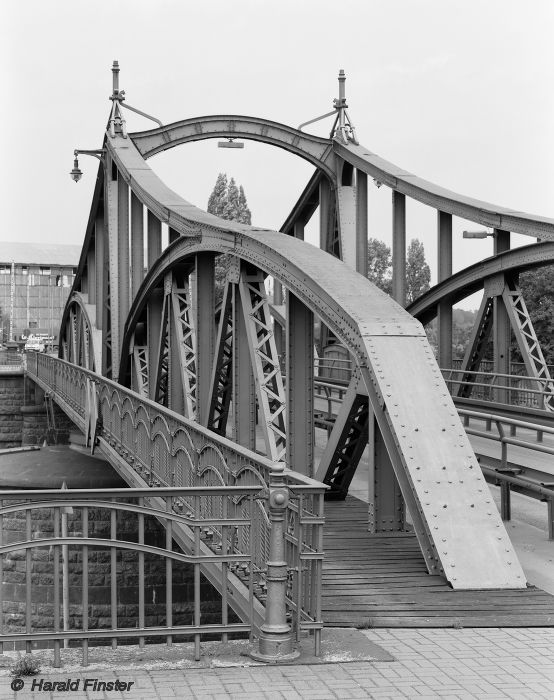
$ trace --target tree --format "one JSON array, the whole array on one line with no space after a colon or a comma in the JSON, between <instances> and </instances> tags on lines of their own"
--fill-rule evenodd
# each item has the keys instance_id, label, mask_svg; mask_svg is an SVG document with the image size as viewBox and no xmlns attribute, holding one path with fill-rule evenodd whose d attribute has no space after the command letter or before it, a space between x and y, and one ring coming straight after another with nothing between
<instances>
[{"instance_id":1,"label":"tree","mask_svg":"<svg viewBox=\"0 0 554 700\"><path fill-rule=\"evenodd\" d=\"M385 292L390 295L392 291L392 279L391 272L392 268L391 255L391 249L383 242L374 238L368 238L368 279Z\"/></svg>"},{"instance_id":2,"label":"tree","mask_svg":"<svg viewBox=\"0 0 554 700\"><path fill-rule=\"evenodd\" d=\"M224 218L223 214L227 198L227 192L228 188L227 177L225 173L219 173L213 190L208 201L207 211L217 216Z\"/></svg>"},{"instance_id":3,"label":"tree","mask_svg":"<svg viewBox=\"0 0 554 700\"><path fill-rule=\"evenodd\" d=\"M519 284L537 337L547 364L554 364L554 264L522 273L519 279ZM514 354L520 358L519 348L514 347Z\"/></svg>"},{"instance_id":4,"label":"tree","mask_svg":"<svg viewBox=\"0 0 554 700\"><path fill-rule=\"evenodd\" d=\"M429 289L430 283L430 269L425 259L424 245L417 239L413 239L408 246L406 264L406 301L408 305L423 293ZM368 238L368 278L381 289L390 295L392 291L392 262L391 249L383 242L374 238Z\"/></svg>"},{"instance_id":5,"label":"tree","mask_svg":"<svg viewBox=\"0 0 554 700\"><path fill-rule=\"evenodd\" d=\"M226 173L219 173L213 190L208 201L207 211L226 220L231 220L251 225L251 213L248 207L243 187L238 188L233 177L228 182ZM216 303L221 303L225 282L230 262L229 255L218 255L215 260Z\"/></svg>"},{"instance_id":6,"label":"tree","mask_svg":"<svg viewBox=\"0 0 554 700\"><path fill-rule=\"evenodd\" d=\"M407 304L411 303L430 288L430 269L425 259L424 245L417 238L411 240L408 247L406 265L406 298Z\"/></svg>"}]
</instances>

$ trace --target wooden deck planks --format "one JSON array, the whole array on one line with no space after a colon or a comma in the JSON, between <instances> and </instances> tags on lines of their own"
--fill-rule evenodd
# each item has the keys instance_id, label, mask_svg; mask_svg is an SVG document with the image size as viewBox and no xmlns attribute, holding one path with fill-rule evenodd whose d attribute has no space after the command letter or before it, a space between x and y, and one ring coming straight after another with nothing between
<instances>
[{"instance_id":1,"label":"wooden deck planks","mask_svg":"<svg viewBox=\"0 0 554 700\"><path fill-rule=\"evenodd\" d=\"M408 533L395 533L371 536L367 531L367 504L349 496L344 502L326 502L325 509L324 551L322 607L323 619L328 626L377 627L443 627L554 626L554 597L536 588L499 590L453 591L442 577L428 575L415 535Z\"/></svg>"}]
</instances>

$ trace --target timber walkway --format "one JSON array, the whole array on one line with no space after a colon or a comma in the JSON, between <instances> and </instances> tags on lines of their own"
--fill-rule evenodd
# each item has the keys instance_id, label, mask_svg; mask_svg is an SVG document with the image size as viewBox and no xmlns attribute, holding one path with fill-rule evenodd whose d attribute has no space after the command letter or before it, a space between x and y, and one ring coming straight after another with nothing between
<instances>
[{"instance_id":1,"label":"timber walkway","mask_svg":"<svg viewBox=\"0 0 554 700\"><path fill-rule=\"evenodd\" d=\"M397 533L372 535L367 532L367 504L349 495L345 501L326 502L325 507L324 549L322 617L326 625L382 628L433 627L515 627L554 626L554 597L538 588L464 591L455 591L440 576L431 576L427 572L421 551L414 533Z\"/></svg>"}]
</instances>

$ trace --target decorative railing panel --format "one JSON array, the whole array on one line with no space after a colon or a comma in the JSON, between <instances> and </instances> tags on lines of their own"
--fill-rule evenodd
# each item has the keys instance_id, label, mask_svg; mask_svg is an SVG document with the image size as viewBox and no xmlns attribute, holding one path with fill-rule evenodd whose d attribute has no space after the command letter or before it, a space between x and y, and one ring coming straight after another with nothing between
<instances>
[{"instance_id":1,"label":"decorative railing panel","mask_svg":"<svg viewBox=\"0 0 554 700\"><path fill-rule=\"evenodd\" d=\"M220 551L234 544L251 552L251 567L242 565L234 572L246 583L252 582L253 593L261 604L265 605L266 580L270 535L267 500L270 475L273 464L270 460L229 440L162 406L90 371L49 356L37 355L31 358L28 367L28 375L49 391L82 429L91 417L91 394L87 387L88 380L98 401L98 420L92 431L109 458L116 460L151 487L239 487L246 492L255 487L261 494L249 516L253 522L252 531L236 530L221 524L207 526L206 539L212 549ZM314 629L318 647L321 627L321 584L324 484L285 469L284 478L289 494L286 510L286 555L288 575L287 605L299 636L302 629ZM226 498L182 497L179 507L191 518L217 518L223 522L230 512ZM249 506L243 496L237 496L232 507L238 512Z\"/></svg>"},{"instance_id":2,"label":"decorative railing panel","mask_svg":"<svg viewBox=\"0 0 554 700\"><path fill-rule=\"evenodd\" d=\"M81 643L83 664L87 665L88 643L97 640L110 640L114 648L120 640L138 639L139 645L144 646L145 638L164 639L170 645L176 635L186 641L195 639L195 660L200 659L200 642L203 635L219 635L225 642L229 633L251 634L254 628L250 622L229 622L228 596L229 578L235 570L247 571L252 578L252 529L259 526L255 517L257 487L221 487L206 489L177 489L173 488L47 490L19 492L9 491L0 492L0 520L19 518L24 526L14 537L0 537L0 571L8 569L12 557L24 558L25 600L23 604L24 630L15 628L9 616L0 615L0 652L8 645L31 651L33 645L54 645L54 666L60 666L61 642ZM191 554L176 549L170 537L161 536L155 544L145 544L145 518L157 518L169 533L179 525L189 527L194 534L195 550ZM200 568L207 560L216 565L220 574L221 608L215 612L213 600L204 598L211 589L201 586ZM222 504L220 517L203 516L201 507L193 515L180 513L183 500L195 502L215 500ZM102 581L108 580L106 586L98 587L98 572L88 572L98 558L98 552L111 552ZM204 547L214 529L225 534L218 548ZM137 577L126 575L129 553L134 553L139 573ZM109 511L110 528L102 530L98 526L100 512ZM128 597L135 601L136 612L135 625L129 625ZM165 589L165 600L156 606L150 602L156 589ZM193 593L184 606L178 595L184 589ZM39 581L41 589L41 607L33 601ZM178 587L174 573L178 573L189 583ZM145 555L148 559L150 578L145 577ZM40 569L34 570L34 558L40 562ZM126 595L117 592L121 585L126 589ZM37 530L37 523L42 523L42 530ZM121 526L122 515L127 518ZM68 528L68 510L71 514ZM71 599L68 592L71 582Z\"/></svg>"}]
</instances>

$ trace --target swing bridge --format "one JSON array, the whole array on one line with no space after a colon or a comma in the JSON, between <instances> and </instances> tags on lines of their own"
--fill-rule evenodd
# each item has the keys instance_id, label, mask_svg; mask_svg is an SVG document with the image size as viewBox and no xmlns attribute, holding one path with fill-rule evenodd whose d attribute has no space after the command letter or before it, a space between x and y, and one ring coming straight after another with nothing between
<instances>
[{"instance_id":1,"label":"swing bridge","mask_svg":"<svg viewBox=\"0 0 554 700\"><path fill-rule=\"evenodd\" d=\"M259 639L258 657L269 660L293 655L296 642L312 634L318 654L322 625L441 626L461 621L464 626L552 625L554 606L550 596L529 585L503 524L512 488L547 500L551 524L554 479L546 466L554 453L554 386L517 281L519 273L554 262L554 221L465 197L406 172L360 144L348 113L342 70L329 139L262 118L232 115L196 117L128 134L124 114L126 104L116 61L113 68L112 108L100 150L98 172L77 275L61 321L59 357L31 354L26 375L50 396L84 434L88 446L103 456L127 482L129 490L28 492L27 507L86 507L96 503L137 509L139 519L154 513L169 533L165 559L189 561L195 570L195 612L190 626L172 628L170 610L165 628L151 630L138 621L141 634L173 635L189 631L197 641L207 631L223 634L246 630ZM161 181L147 162L159 152L202 139L252 140L287 150L316 168L280 231L220 219L190 204ZM406 309L406 198L437 210L438 283ZM367 279L368 180L391 189L393 292L389 297ZM494 256L452 275L453 216L494 229ZM481 289L483 299L463 363L455 369L452 354L452 305ZM222 594L222 624L202 627L200 575ZM216 303L215 260L227 255L228 269L221 303ZM520 377L512 374L509 349L513 332L525 363ZM320 248L304 242L304 226L318 212ZM422 327L438 318L438 362ZM503 511L499 515L486 480L502 483ZM369 494L363 502L351 493L361 471ZM530 245L510 249L510 233L529 235ZM101 633L84 626L73 634L85 643ZM495 348L491 371L482 372L489 340ZM137 631L118 628L116 615L111 638L137 635ZM512 447L525 451L533 465L512 457ZM474 445L475 440L494 445L496 457ZM314 361L315 325L323 352ZM50 638L60 641L59 618ZM94 544L83 528L82 546ZM266 291L268 277L274 285L271 298ZM241 622L229 623L231 610ZM77 159L71 175L80 176Z\"/></svg>"}]
</instances>

